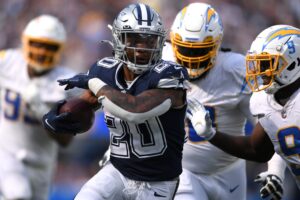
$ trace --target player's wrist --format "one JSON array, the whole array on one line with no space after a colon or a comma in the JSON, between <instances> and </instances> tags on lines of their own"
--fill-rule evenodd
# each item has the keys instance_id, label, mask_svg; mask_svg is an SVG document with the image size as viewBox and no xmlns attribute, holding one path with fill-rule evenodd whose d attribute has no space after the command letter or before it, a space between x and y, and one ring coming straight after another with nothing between
<instances>
[{"instance_id":1,"label":"player's wrist","mask_svg":"<svg viewBox=\"0 0 300 200\"><path fill-rule=\"evenodd\" d=\"M205 138L206 140L210 140L215 136L216 132L216 131L212 126L209 131L208 129L206 136L205 134Z\"/></svg>"},{"instance_id":2,"label":"player's wrist","mask_svg":"<svg viewBox=\"0 0 300 200\"><path fill-rule=\"evenodd\" d=\"M91 91L96 95L97 95L98 91L107 84L103 82L103 81L98 78L93 78L88 81L88 86Z\"/></svg>"}]
</instances>

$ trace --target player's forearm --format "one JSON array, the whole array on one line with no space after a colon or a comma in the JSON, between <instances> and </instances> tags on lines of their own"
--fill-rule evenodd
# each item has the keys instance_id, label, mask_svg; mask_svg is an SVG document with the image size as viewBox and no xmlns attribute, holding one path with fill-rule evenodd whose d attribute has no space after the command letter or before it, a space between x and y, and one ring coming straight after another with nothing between
<instances>
[{"instance_id":1,"label":"player's forearm","mask_svg":"<svg viewBox=\"0 0 300 200\"><path fill-rule=\"evenodd\" d=\"M215 136L210 140L211 143L226 152L232 155L243 159L250 160L258 162L266 162L270 159L272 155L266 155L265 153L261 153L261 151L254 148L251 141L251 137L249 136L233 136L226 134L218 132L217 132Z\"/></svg>"},{"instance_id":2,"label":"player's forearm","mask_svg":"<svg viewBox=\"0 0 300 200\"><path fill-rule=\"evenodd\" d=\"M173 106L184 105L184 97L185 91L177 91L173 89L154 89L148 90L139 95L135 96L129 94L123 93L110 87L106 85L97 93L97 97L104 96L109 99L109 100L123 109L130 112L136 113L140 113L147 112L158 106L164 102L168 99L170 99Z\"/></svg>"},{"instance_id":3,"label":"player's forearm","mask_svg":"<svg viewBox=\"0 0 300 200\"><path fill-rule=\"evenodd\" d=\"M135 96L125 94L113 89L108 86L104 86L97 94L98 98L102 96L105 97L100 100L105 110L119 118L136 124L145 122L147 119L162 115L169 110L171 106L184 105L185 91L181 90L175 91L177 90L169 89L168 90L156 89L148 90L139 95Z\"/></svg>"}]
</instances>

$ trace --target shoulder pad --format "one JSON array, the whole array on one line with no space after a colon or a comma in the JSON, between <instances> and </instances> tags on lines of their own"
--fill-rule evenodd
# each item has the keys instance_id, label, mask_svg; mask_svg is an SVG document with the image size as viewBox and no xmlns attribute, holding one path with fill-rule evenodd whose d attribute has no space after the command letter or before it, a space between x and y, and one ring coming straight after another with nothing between
<instances>
[{"instance_id":1,"label":"shoulder pad","mask_svg":"<svg viewBox=\"0 0 300 200\"><path fill-rule=\"evenodd\" d=\"M251 97L250 100L250 110L253 116L258 117L259 119L265 116L268 112L269 108L268 104L267 95L264 91L259 91L261 92L254 92Z\"/></svg>"},{"instance_id":2,"label":"shoulder pad","mask_svg":"<svg viewBox=\"0 0 300 200\"><path fill-rule=\"evenodd\" d=\"M121 62L111 57L106 57L102 59L97 62L97 66L100 66L106 68L111 68L115 66Z\"/></svg>"},{"instance_id":3,"label":"shoulder pad","mask_svg":"<svg viewBox=\"0 0 300 200\"><path fill-rule=\"evenodd\" d=\"M180 65L176 64L175 62L167 61L163 61L163 62L156 66L155 65L154 71L159 74L160 79L157 86L159 88L180 88L187 89L187 86L188 74L186 69Z\"/></svg>"}]
</instances>

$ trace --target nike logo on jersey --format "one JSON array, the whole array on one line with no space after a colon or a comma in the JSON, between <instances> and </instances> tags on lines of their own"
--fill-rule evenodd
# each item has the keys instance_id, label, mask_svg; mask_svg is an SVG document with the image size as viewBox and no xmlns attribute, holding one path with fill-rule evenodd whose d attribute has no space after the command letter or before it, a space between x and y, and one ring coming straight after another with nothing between
<instances>
[{"instance_id":1,"label":"nike logo on jersey","mask_svg":"<svg viewBox=\"0 0 300 200\"><path fill-rule=\"evenodd\" d=\"M167 197L165 196L161 195L156 192L154 192L154 196L159 197Z\"/></svg>"},{"instance_id":2,"label":"nike logo on jersey","mask_svg":"<svg viewBox=\"0 0 300 200\"><path fill-rule=\"evenodd\" d=\"M236 185L236 186L230 189L229 188L230 193L234 192L239 186L240 185Z\"/></svg>"}]
</instances>

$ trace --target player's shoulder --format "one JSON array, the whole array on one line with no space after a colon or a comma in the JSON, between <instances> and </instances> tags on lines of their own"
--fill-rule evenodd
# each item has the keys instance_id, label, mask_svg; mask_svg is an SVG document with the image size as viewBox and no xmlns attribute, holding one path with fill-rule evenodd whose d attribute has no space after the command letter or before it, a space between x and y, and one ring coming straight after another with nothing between
<instances>
[{"instance_id":1,"label":"player's shoulder","mask_svg":"<svg viewBox=\"0 0 300 200\"><path fill-rule=\"evenodd\" d=\"M170 61L161 60L161 62L154 66L150 71L152 79L158 82L157 87L162 88L176 88L181 87L186 89L187 88L188 74L187 69L182 66L174 62Z\"/></svg>"},{"instance_id":2,"label":"player's shoulder","mask_svg":"<svg viewBox=\"0 0 300 200\"><path fill-rule=\"evenodd\" d=\"M172 76L172 74L183 73L186 79L187 77L188 79L188 73L186 69L186 68L175 62L171 61L161 60L160 62L153 67L152 71L156 73L161 75L162 76Z\"/></svg>"},{"instance_id":3,"label":"player's shoulder","mask_svg":"<svg viewBox=\"0 0 300 200\"><path fill-rule=\"evenodd\" d=\"M234 52L230 51L220 51L217 57L217 63L223 68L225 72L237 74L240 74L244 76L244 73L246 69L245 66L245 56L239 53Z\"/></svg>"},{"instance_id":4,"label":"player's shoulder","mask_svg":"<svg viewBox=\"0 0 300 200\"><path fill-rule=\"evenodd\" d=\"M18 57L22 57L22 53L21 49L17 48L18 49L4 49L0 50L0 62L2 62L12 59L18 59Z\"/></svg>"},{"instance_id":5,"label":"player's shoulder","mask_svg":"<svg viewBox=\"0 0 300 200\"><path fill-rule=\"evenodd\" d=\"M101 59L92 64L88 72L89 75L95 76L99 78L104 81L113 80L114 80L115 76L116 72L117 74L117 69L119 68L121 61L118 60L112 57L105 57Z\"/></svg>"},{"instance_id":6,"label":"player's shoulder","mask_svg":"<svg viewBox=\"0 0 300 200\"><path fill-rule=\"evenodd\" d=\"M271 98L269 98L270 94L268 94L264 91L260 91L258 92L253 92L251 97L250 100L250 110L253 116L256 116L260 118L265 116L269 111L270 110L269 105Z\"/></svg>"},{"instance_id":7,"label":"player's shoulder","mask_svg":"<svg viewBox=\"0 0 300 200\"><path fill-rule=\"evenodd\" d=\"M98 61L93 65L94 67L103 68L109 69L115 67L119 65L121 61L118 60L112 57L105 57L103 58Z\"/></svg>"},{"instance_id":8,"label":"player's shoulder","mask_svg":"<svg viewBox=\"0 0 300 200\"><path fill-rule=\"evenodd\" d=\"M89 74L96 74L101 77L105 70L105 73L108 73L110 71L114 71L118 66L122 62L112 57L105 57L97 61L93 64L91 66L89 70Z\"/></svg>"}]
</instances>

